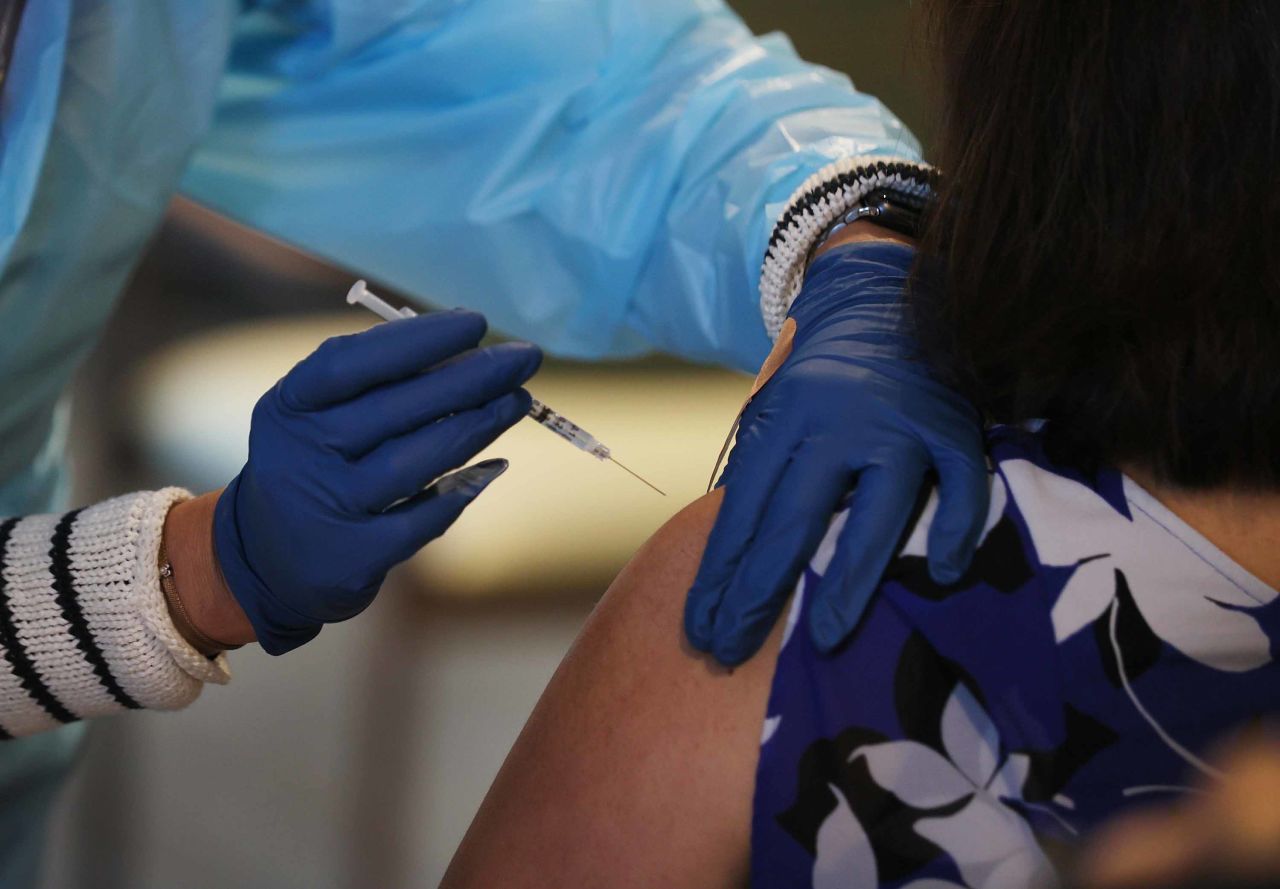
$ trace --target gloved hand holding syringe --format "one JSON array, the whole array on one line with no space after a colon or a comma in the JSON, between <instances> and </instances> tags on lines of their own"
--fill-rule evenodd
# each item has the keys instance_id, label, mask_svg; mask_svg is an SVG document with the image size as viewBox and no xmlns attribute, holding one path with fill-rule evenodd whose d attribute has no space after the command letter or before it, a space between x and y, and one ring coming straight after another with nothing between
<instances>
[{"instance_id":1,"label":"gloved hand holding syringe","mask_svg":"<svg viewBox=\"0 0 1280 889\"><path fill-rule=\"evenodd\" d=\"M665 496L664 492L612 457L610 449L601 442L581 428L534 398L527 416L580 449L602 461L609 460L654 490ZM347 293L347 303L354 305L359 304L388 321L393 321L417 316L418 312L406 307L397 309L370 291L364 280L357 280Z\"/></svg>"}]
</instances>

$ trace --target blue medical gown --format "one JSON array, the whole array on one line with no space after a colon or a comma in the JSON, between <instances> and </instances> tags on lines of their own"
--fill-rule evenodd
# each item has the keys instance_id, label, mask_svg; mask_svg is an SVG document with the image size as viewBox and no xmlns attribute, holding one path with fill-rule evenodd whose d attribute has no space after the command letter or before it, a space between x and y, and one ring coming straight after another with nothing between
<instances>
[{"instance_id":1,"label":"blue medical gown","mask_svg":"<svg viewBox=\"0 0 1280 889\"><path fill-rule=\"evenodd\" d=\"M856 154L918 154L916 141L876 100L857 93L843 76L799 61L783 37L755 38L720 0L285 0L238 4L225 0L33 0L28 5L0 106L0 516L58 508L63 485L61 394L98 333L142 248L176 190L251 226L436 304L463 304L486 312L497 329L537 341L554 353L589 358L658 349L753 370L767 351L755 279L778 207L806 176L836 158ZM42 822L52 776L73 747L65 735L0 744L0 882L20 883L39 847L30 834Z\"/></svg>"}]
</instances>

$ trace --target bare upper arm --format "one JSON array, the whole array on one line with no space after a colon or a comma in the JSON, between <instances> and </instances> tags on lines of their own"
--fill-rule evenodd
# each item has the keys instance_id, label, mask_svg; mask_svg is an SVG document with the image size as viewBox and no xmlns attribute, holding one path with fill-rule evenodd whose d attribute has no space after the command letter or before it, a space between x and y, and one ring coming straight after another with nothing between
<instances>
[{"instance_id":1,"label":"bare upper arm","mask_svg":"<svg viewBox=\"0 0 1280 889\"><path fill-rule=\"evenodd\" d=\"M719 491L688 505L647 542L613 583L549 685L509 755L445 877L444 886L704 887L746 885L752 800L760 734L780 636L778 627L759 656L730 672L689 648L682 632L683 604L719 505Z\"/></svg>"}]
</instances>

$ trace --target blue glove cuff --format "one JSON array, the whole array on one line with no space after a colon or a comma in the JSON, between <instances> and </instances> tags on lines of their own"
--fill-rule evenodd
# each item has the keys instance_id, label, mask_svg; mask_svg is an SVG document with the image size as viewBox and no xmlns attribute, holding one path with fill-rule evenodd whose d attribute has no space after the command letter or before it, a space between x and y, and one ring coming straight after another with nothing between
<instances>
[{"instance_id":1,"label":"blue glove cuff","mask_svg":"<svg viewBox=\"0 0 1280 889\"><path fill-rule=\"evenodd\" d=\"M805 338L834 312L854 307L876 308L881 321L888 316L900 320L904 311L903 292L915 261L916 251L912 247L893 241L863 241L839 245L822 254L810 265L801 291L787 314L797 323L797 342ZM860 326L869 333L881 324L868 317Z\"/></svg>"},{"instance_id":2,"label":"blue glove cuff","mask_svg":"<svg viewBox=\"0 0 1280 889\"><path fill-rule=\"evenodd\" d=\"M215 554L228 587L245 613L263 650L272 655L284 654L308 642L319 634L321 626L280 603L249 565L245 554L236 519L235 502L241 479L238 475L223 491L215 507L213 533ZM297 623L283 624L266 612L265 604L296 618Z\"/></svg>"},{"instance_id":3,"label":"blue glove cuff","mask_svg":"<svg viewBox=\"0 0 1280 889\"><path fill-rule=\"evenodd\" d=\"M804 286L807 290L812 280L832 273L832 268L861 268L862 272L868 274L881 274L895 276L901 281L909 275L916 258L916 249L899 241L885 240L870 240L844 243L828 249L810 263L806 271Z\"/></svg>"}]
</instances>

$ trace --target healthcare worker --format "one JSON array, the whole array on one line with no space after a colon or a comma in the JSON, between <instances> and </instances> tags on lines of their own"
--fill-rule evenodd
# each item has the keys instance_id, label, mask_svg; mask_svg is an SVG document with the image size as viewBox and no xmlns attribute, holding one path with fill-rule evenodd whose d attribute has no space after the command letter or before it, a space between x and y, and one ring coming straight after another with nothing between
<instances>
[{"instance_id":1,"label":"healthcare worker","mask_svg":"<svg viewBox=\"0 0 1280 889\"><path fill-rule=\"evenodd\" d=\"M177 489L138 493L64 514L64 392L171 197L179 191L237 220L403 290L484 311L497 327L578 359L633 354L654 347L754 371L782 330L791 355L751 404L726 474L727 498L687 609L692 642L730 664L751 654L828 521L831 489L855 490L850 519L815 604L814 637L829 648L849 629L905 523L926 470L936 468L943 492L930 552L936 577L953 580L964 569L984 512L985 473L973 411L874 337L813 338L824 312L806 311L809 329L786 324L811 249L849 214L868 213L902 229L927 196L931 174L899 120L836 74L800 61L782 37L757 38L718 0L159 0L0 0L4 76L0 121L0 516L0 660L0 792L0 874L8 885L30 884L51 797L79 736L77 721L137 707L179 708L228 672L220 649L254 638L271 653L285 652L368 605L387 569L439 534L503 467L488 463L445 476L520 417L528 402L520 386L538 364L538 349L520 344L476 351L484 320L459 310L325 343L257 404L246 467L223 491L197 498ZM859 281L825 298L836 308L858 307ZM870 331L896 319L897 305L872 304ZM858 405L856 428L839 425L853 412L823 410L831 397ZM776 532L754 539L766 504Z\"/></svg>"}]
</instances>

